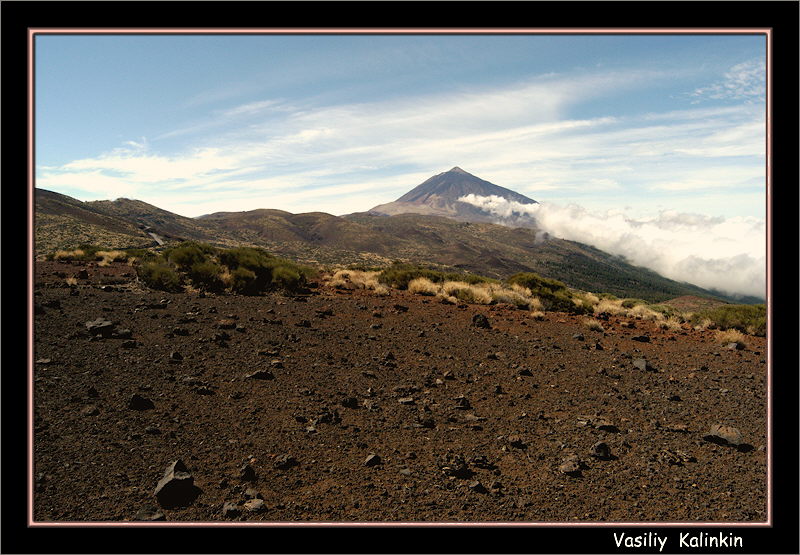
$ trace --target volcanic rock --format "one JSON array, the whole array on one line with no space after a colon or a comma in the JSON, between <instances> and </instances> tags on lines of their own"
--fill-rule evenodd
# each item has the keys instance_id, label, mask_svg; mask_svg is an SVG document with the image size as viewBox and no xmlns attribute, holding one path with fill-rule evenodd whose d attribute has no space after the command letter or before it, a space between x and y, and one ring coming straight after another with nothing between
<instances>
[{"instance_id":1,"label":"volcanic rock","mask_svg":"<svg viewBox=\"0 0 800 555\"><path fill-rule=\"evenodd\" d=\"M160 505L165 508L185 507L191 504L196 498L198 494L198 489L194 485L194 479L185 464L179 459L170 464L167 468L162 478L157 485L154 493Z\"/></svg>"}]
</instances>

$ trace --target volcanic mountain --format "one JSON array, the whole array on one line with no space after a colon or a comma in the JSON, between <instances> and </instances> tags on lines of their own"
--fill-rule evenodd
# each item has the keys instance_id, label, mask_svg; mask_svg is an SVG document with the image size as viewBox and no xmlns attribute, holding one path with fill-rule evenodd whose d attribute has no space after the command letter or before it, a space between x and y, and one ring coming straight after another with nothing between
<instances>
[{"instance_id":1,"label":"volcanic mountain","mask_svg":"<svg viewBox=\"0 0 800 555\"><path fill-rule=\"evenodd\" d=\"M487 212L476 206L460 200L464 196L472 194L480 197L495 196L522 204L538 204L536 201L516 192L494 184L469 173L457 166L450 170L433 176L393 202L375 206L367 214L390 216L409 213L440 216L467 222L487 222L498 223L498 217ZM534 223L528 215L515 214L509 221L503 219L502 223L528 227Z\"/></svg>"}]
</instances>

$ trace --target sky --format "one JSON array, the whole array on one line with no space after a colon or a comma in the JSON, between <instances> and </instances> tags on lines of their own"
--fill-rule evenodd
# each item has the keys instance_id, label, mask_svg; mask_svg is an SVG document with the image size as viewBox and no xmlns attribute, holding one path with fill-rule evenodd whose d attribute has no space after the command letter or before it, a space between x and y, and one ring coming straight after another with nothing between
<instances>
[{"instance_id":1,"label":"sky","mask_svg":"<svg viewBox=\"0 0 800 555\"><path fill-rule=\"evenodd\" d=\"M730 260L748 261L747 270L766 265L766 38L762 35L486 35L411 35L283 34L271 35L38 35L35 41L35 146L36 186L84 200L135 198L188 217L215 212L275 208L295 213L317 211L343 215L393 201L428 178L456 166L483 179L524 194L548 207L552 229L576 235L571 218L595 223L573 240L589 237L598 244L625 244L625 234L650 222L662 235L646 242L650 251L669 247L672 233L710 233L720 241L703 241L671 265L691 267L691 259L720 262L716 276L737 270ZM764 291L761 284L735 287L742 291ZM596 239L605 227L612 239ZM697 265L681 274L700 273Z\"/></svg>"}]
</instances>

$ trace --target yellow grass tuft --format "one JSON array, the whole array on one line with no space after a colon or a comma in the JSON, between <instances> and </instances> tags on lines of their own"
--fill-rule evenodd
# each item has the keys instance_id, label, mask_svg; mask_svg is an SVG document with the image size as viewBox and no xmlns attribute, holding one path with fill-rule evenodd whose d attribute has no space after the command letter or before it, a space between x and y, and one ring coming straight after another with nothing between
<instances>
[{"instance_id":1,"label":"yellow grass tuft","mask_svg":"<svg viewBox=\"0 0 800 555\"><path fill-rule=\"evenodd\" d=\"M70 251L66 250L57 250L54 255L54 260L70 260L74 258L83 256L86 253L81 249L75 249Z\"/></svg>"},{"instance_id":2,"label":"yellow grass tuft","mask_svg":"<svg viewBox=\"0 0 800 555\"><path fill-rule=\"evenodd\" d=\"M634 318L642 320L651 321L659 321L664 318L663 314L653 310L644 305L637 305L627 311L627 315Z\"/></svg>"},{"instance_id":3,"label":"yellow grass tuft","mask_svg":"<svg viewBox=\"0 0 800 555\"><path fill-rule=\"evenodd\" d=\"M660 328L666 330L676 332L674 331L679 331L682 329L681 324L681 320L677 317L671 316L659 324Z\"/></svg>"},{"instance_id":4,"label":"yellow grass tuft","mask_svg":"<svg viewBox=\"0 0 800 555\"><path fill-rule=\"evenodd\" d=\"M620 299L616 300L604 299L599 301L597 305L594 308L594 313L597 314L605 312L609 314L616 315L625 314L628 310L621 306L623 301Z\"/></svg>"},{"instance_id":5,"label":"yellow grass tuft","mask_svg":"<svg viewBox=\"0 0 800 555\"><path fill-rule=\"evenodd\" d=\"M722 344L735 343L743 347L747 345L746 336L741 332L735 329L729 329L722 331L716 331L715 336L716 341Z\"/></svg>"},{"instance_id":6,"label":"yellow grass tuft","mask_svg":"<svg viewBox=\"0 0 800 555\"><path fill-rule=\"evenodd\" d=\"M530 317L533 319L538 320L544 320L545 318L545 314L543 311L539 310L535 310L530 313Z\"/></svg>"},{"instance_id":7,"label":"yellow grass tuft","mask_svg":"<svg viewBox=\"0 0 800 555\"><path fill-rule=\"evenodd\" d=\"M707 329L713 325L713 321L707 318L703 318L694 328L695 330L702 331Z\"/></svg>"},{"instance_id":8,"label":"yellow grass tuft","mask_svg":"<svg viewBox=\"0 0 800 555\"><path fill-rule=\"evenodd\" d=\"M593 319L584 319L584 324L589 330L603 332L605 331L600 321Z\"/></svg>"},{"instance_id":9,"label":"yellow grass tuft","mask_svg":"<svg viewBox=\"0 0 800 555\"><path fill-rule=\"evenodd\" d=\"M412 293L428 296L433 296L440 292L440 288L430 280L423 277L419 277L410 281L408 285L408 291Z\"/></svg>"}]
</instances>

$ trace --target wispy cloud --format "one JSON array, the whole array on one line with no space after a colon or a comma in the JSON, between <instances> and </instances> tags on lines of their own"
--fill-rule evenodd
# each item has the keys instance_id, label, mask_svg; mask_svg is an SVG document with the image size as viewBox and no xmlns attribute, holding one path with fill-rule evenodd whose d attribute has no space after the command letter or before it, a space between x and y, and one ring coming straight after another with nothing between
<instances>
[{"instance_id":1,"label":"wispy cloud","mask_svg":"<svg viewBox=\"0 0 800 555\"><path fill-rule=\"evenodd\" d=\"M698 88L693 91L692 96L699 100L707 98L718 100L724 99L747 100L756 100L763 101L766 93L766 62L762 59L750 60L732 66L724 75L722 79L707 86Z\"/></svg>"}]
</instances>

